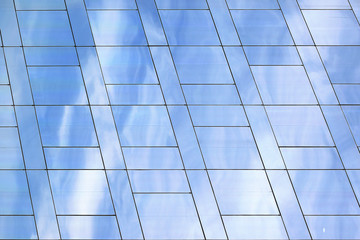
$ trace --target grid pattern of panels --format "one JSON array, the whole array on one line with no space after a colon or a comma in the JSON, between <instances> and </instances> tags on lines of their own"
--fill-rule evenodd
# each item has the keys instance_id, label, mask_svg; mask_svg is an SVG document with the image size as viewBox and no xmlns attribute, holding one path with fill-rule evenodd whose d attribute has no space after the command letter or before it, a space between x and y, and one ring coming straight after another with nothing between
<instances>
[{"instance_id":1,"label":"grid pattern of panels","mask_svg":"<svg viewBox=\"0 0 360 240\"><path fill-rule=\"evenodd\" d=\"M155 239L255 239L259 240L278 239L360 239L360 24L360 0L57 0L0 0L0 239Z\"/></svg>"}]
</instances>

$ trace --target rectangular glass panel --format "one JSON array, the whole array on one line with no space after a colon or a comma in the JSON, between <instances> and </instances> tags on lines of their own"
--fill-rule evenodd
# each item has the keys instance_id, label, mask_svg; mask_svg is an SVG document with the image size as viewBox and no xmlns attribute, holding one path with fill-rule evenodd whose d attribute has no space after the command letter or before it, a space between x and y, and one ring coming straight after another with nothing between
<instances>
[{"instance_id":1,"label":"rectangular glass panel","mask_svg":"<svg viewBox=\"0 0 360 240\"><path fill-rule=\"evenodd\" d=\"M110 240L120 239L119 229L117 225L115 216L59 216L58 219L62 238L67 239L112 239Z\"/></svg>"},{"instance_id":2,"label":"rectangular glass panel","mask_svg":"<svg viewBox=\"0 0 360 240\"><path fill-rule=\"evenodd\" d=\"M103 169L103 165L101 156L98 148L46 148L44 149L47 165L48 169Z\"/></svg>"},{"instance_id":3,"label":"rectangular glass panel","mask_svg":"<svg viewBox=\"0 0 360 240\"><path fill-rule=\"evenodd\" d=\"M183 167L182 162L178 148L168 148L170 147L162 148L157 147L155 148L150 148L123 148L124 155L128 170L129 169L182 169Z\"/></svg>"},{"instance_id":4,"label":"rectangular glass panel","mask_svg":"<svg viewBox=\"0 0 360 240\"><path fill-rule=\"evenodd\" d=\"M3 239L38 239L36 228L33 216L0 216L0 238Z\"/></svg>"},{"instance_id":5,"label":"rectangular glass panel","mask_svg":"<svg viewBox=\"0 0 360 240\"><path fill-rule=\"evenodd\" d=\"M62 65L79 65L77 58L76 51L74 47L25 47L24 52L26 60L27 65L33 66L37 66L37 65L41 66Z\"/></svg>"},{"instance_id":6,"label":"rectangular glass panel","mask_svg":"<svg viewBox=\"0 0 360 240\"><path fill-rule=\"evenodd\" d=\"M114 209L110 195L106 177L104 171L88 170L53 170L49 172L50 182L56 209L56 213L62 215L107 215L114 214Z\"/></svg>"},{"instance_id":7,"label":"rectangular glass panel","mask_svg":"<svg viewBox=\"0 0 360 240\"><path fill-rule=\"evenodd\" d=\"M200 224L193 201L190 194L137 194L135 197L144 233L146 239L204 239Z\"/></svg>"},{"instance_id":8,"label":"rectangular glass panel","mask_svg":"<svg viewBox=\"0 0 360 240\"><path fill-rule=\"evenodd\" d=\"M107 87L110 100L111 104L115 105L119 104L120 105L159 105L164 104L163 95L162 97L162 92L159 85L108 85Z\"/></svg>"},{"instance_id":9,"label":"rectangular glass panel","mask_svg":"<svg viewBox=\"0 0 360 240\"><path fill-rule=\"evenodd\" d=\"M263 170L210 170L209 173L213 188L220 208L221 214L231 214L235 215L242 214L279 214L272 192L265 173Z\"/></svg>"},{"instance_id":10,"label":"rectangular glass panel","mask_svg":"<svg viewBox=\"0 0 360 240\"><path fill-rule=\"evenodd\" d=\"M189 106L189 108L194 126L247 126L249 125L247 120L242 106Z\"/></svg>"},{"instance_id":11,"label":"rectangular glass panel","mask_svg":"<svg viewBox=\"0 0 360 240\"><path fill-rule=\"evenodd\" d=\"M129 172L129 176L134 193L140 192L143 193L154 193L156 192L161 193L182 192L186 193L190 191L185 173L185 171L177 170L133 170Z\"/></svg>"}]
</instances>

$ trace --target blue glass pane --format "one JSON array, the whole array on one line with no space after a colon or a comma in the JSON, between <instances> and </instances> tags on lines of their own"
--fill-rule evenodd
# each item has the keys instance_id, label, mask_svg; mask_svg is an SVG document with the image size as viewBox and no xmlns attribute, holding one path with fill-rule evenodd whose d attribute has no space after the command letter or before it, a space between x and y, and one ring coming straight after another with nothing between
<instances>
[{"instance_id":1,"label":"blue glass pane","mask_svg":"<svg viewBox=\"0 0 360 240\"><path fill-rule=\"evenodd\" d=\"M203 235L193 201L190 194L137 194L135 197L144 233L146 239L204 239Z\"/></svg>"},{"instance_id":2,"label":"blue glass pane","mask_svg":"<svg viewBox=\"0 0 360 240\"><path fill-rule=\"evenodd\" d=\"M50 0L35 0L31 1L25 0L15 0L15 5L17 10L65 10L65 5L63 0L54 0L48 1Z\"/></svg>"},{"instance_id":3,"label":"blue glass pane","mask_svg":"<svg viewBox=\"0 0 360 240\"><path fill-rule=\"evenodd\" d=\"M319 0L315 1L309 0L298 0L299 4L302 9L349 9L350 7L350 6L347 0Z\"/></svg>"},{"instance_id":4,"label":"blue glass pane","mask_svg":"<svg viewBox=\"0 0 360 240\"><path fill-rule=\"evenodd\" d=\"M349 181L344 171L328 170L308 170L298 171L292 170L290 174L292 181L304 214L324 214L328 215L335 214L359 214L360 210L353 191L349 183Z\"/></svg>"},{"instance_id":5,"label":"blue glass pane","mask_svg":"<svg viewBox=\"0 0 360 240\"><path fill-rule=\"evenodd\" d=\"M44 150L48 169L102 169L103 165L101 156L100 152L98 148L45 148Z\"/></svg>"},{"instance_id":6,"label":"blue glass pane","mask_svg":"<svg viewBox=\"0 0 360 240\"><path fill-rule=\"evenodd\" d=\"M241 40L243 45L292 45L293 42L283 17L280 10L233 10L231 12L237 29Z\"/></svg>"},{"instance_id":7,"label":"blue glass pane","mask_svg":"<svg viewBox=\"0 0 360 240\"><path fill-rule=\"evenodd\" d=\"M276 137L280 146L334 146L333 142L326 124L319 107L310 106L300 106L286 107L280 106L278 107L267 107L266 109Z\"/></svg>"},{"instance_id":8,"label":"blue glass pane","mask_svg":"<svg viewBox=\"0 0 360 240\"><path fill-rule=\"evenodd\" d=\"M12 127L10 128L5 128L1 127L0 130L0 169L23 169L24 167L23 159L21 149L18 132L17 128Z\"/></svg>"},{"instance_id":9,"label":"blue glass pane","mask_svg":"<svg viewBox=\"0 0 360 240\"><path fill-rule=\"evenodd\" d=\"M222 214L278 214L278 210L271 190L264 171L260 170L226 170L222 171L212 170L209 173L217 200Z\"/></svg>"},{"instance_id":10,"label":"blue glass pane","mask_svg":"<svg viewBox=\"0 0 360 240\"><path fill-rule=\"evenodd\" d=\"M120 239L119 229L116 220L115 216L59 216L58 219L62 239L112 239L110 240Z\"/></svg>"},{"instance_id":11,"label":"blue glass pane","mask_svg":"<svg viewBox=\"0 0 360 240\"><path fill-rule=\"evenodd\" d=\"M87 98L81 73L79 67L32 67L28 69L31 84L35 103L39 105L45 104L50 105L82 104L87 104Z\"/></svg>"},{"instance_id":12,"label":"blue glass pane","mask_svg":"<svg viewBox=\"0 0 360 240\"><path fill-rule=\"evenodd\" d=\"M183 167L180 156L178 148L156 148L123 148L123 151L128 170L129 169L182 169Z\"/></svg>"},{"instance_id":13,"label":"blue glass pane","mask_svg":"<svg viewBox=\"0 0 360 240\"><path fill-rule=\"evenodd\" d=\"M343 106L343 110L345 114L346 118L351 130L356 142L359 147L360 145L360 107L358 106L351 107L349 106Z\"/></svg>"},{"instance_id":14,"label":"blue glass pane","mask_svg":"<svg viewBox=\"0 0 360 240\"><path fill-rule=\"evenodd\" d=\"M254 66L251 68L253 73L263 100L264 104L316 104L317 102L315 96L313 92L305 71L303 67L291 66Z\"/></svg>"},{"instance_id":15,"label":"blue glass pane","mask_svg":"<svg viewBox=\"0 0 360 240\"><path fill-rule=\"evenodd\" d=\"M246 0L227 0L228 4L228 7L231 9L279 9L279 6L276 0L254 0L250 1Z\"/></svg>"},{"instance_id":16,"label":"blue glass pane","mask_svg":"<svg viewBox=\"0 0 360 240\"><path fill-rule=\"evenodd\" d=\"M189 106L189 108L194 126L247 126L249 125L244 111L242 106Z\"/></svg>"},{"instance_id":17,"label":"blue glass pane","mask_svg":"<svg viewBox=\"0 0 360 240\"><path fill-rule=\"evenodd\" d=\"M224 223L227 229L229 239L284 239L288 239L287 234L282 221L281 217L277 216L224 216Z\"/></svg>"},{"instance_id":18,"label":"blue glass pane","mask_svg":"<svg viewBox=\"0 0 360 240\"><path fill-rule=\"evenodd\" d=\"M145 106L134 106L130 107L118 106L113 106L113 112L118 132L122 146L176 146L176 143L167 112L165 107Z\"/></svg>"},{"instance_id":19,"label":"blue glass pane","mask_svg":"<svg viewBox=\"0 0 360 240\"><path fill-rule=\"evenodd\" d=\"M324 10L320 11L316 10L305 10L303 14L311 32L313 37L316 44L321 45L360 45L360 27L352 11L350 10Z\"/></svg>"},{"instance_id":20,"label":"blue glass pane","mask_svg":"<svg viewBox=\"0 0 360 240\"><path fill-rule=\"evenodd\" d=\"M171 51L175 64L180 80L181 84L200 84L213 83L234 83L222 48L218 47L171 47Z\"/></svg>"},{"instance_id":21,"label":"blue glass pane","mask_svg":"<svg viewBox=\"0 0 360 240\"><path fill-rule=\"evenodd\" d=\"M108 85L107 87L110 100L111 104L130 105L155 105L164 104L162 93L159 85Z\"/></svg>"},{"instance_id":22,"label":"blue glass pane","mask_svg":"<svg viewBox=\"0 0 360 240\"><path fill-rule=\"evenodd\" d=\"M1 47L0 52L0 84L8 84L9 82L8 78L6 65L5 62L3 49Z\"/></svg>"},{"instance_id":23,"label":"blue glass pane","mask_svg":"<svg viewBox=\"0 0 360 240\"><path fill-rule=\"evenodd\" d=\"M111 84L126 83L130 84L139 83L158 83L158 82L154 68L149 50L147 47L120 47L118 48L102 47L97 49L98 51L100 63L103 71L105 81L107 84Z\"/></svg>"},{"instance_id":24,"label":"blue glass pane","mask_svg":"<svg viewBox=\"0 0 360 240\"><path fill-rule=\"evenodd\" d=\"M36 228L33 216L0 216L0 238L3 239L38 239L37 235Z\"/></svg>"},{"instance_id":25,"label":"blue glass pane","mask_svg":"<svg viewBox=\"0 0 360 240\"><path fill-rule=\"evenodd\" d=\"M313 238L320 239L355 239L360 238L360 216L307 216L306 219L311 233Z\"/></svg>"},{"instance_id":26,"label":"blue glass pane","mask_svg":"<svg viewBox=\"0 0 360 240\"><path fill-rule=\"evenodd\" d=\"M156 193L154 192L162 193L169 192L167 193L175 192L179 193L180 191L185 193L190 191L185 173L185 171L177 170L149 170L145 171L141 170L132 170L134 171L129 171L129 175L134 194L138 192L144 193L148 192L149 193Z\"/></svg>"},{"instance_id":27,"label":"blue glass pane","mask_svg":"<svg viewBox=\"0 0 360 240\"><path fill-rule=\"evenodd\" d=\"M299 55L295 47L281 46L263 46L259 47L249 46L244 48L246 54L250 65L302 65Z\"/></svg>"},{"instance_id":28,"label":"blue glass pane","mask_svg":"<svg viewBox=\"0 0 360 240\"><path fill-rule=\"evenodd\" d=\"M343 167L337 151L335 148L282 148L281 151L283 157L288 169L342 169Z\"/></svg>"},{"instance_id":29,"label":"blue glass pane","mask_svg":"<svg viewBox=\"0 0 360 240\"><path fill-rule=\"evenodd\" d=\"M14 110L14 108L9 106L1 106L0 109L0 126L15 126L17 125Z\"/></svg>"},{"instance_id":30,"label":"blue glass pane","mask_svg":"<svg viewBox=\"0 0 360 240\"><path fill-rule=\"evenodd\" d=\"M334 85L334 89L339 100L340 104L360 104L360 85L346 84L342 84L338 85Z\"/></svg>"},{"instance_id":31,"label":"blue glass pane","mask_svg":"<svg viewBox=\"0 0 360 240\"><path fill-rule=\"evenodd\" d=\"M206 9L208 8L206 0L184 0L180 1L166 0L156 0L156 4L159 10L160 9Z\"/></svg>"},{"instance_id":32,"label":"blue glass pane","mask_svg":"<svg viewBox=\"0 0 360 240\"><path fill-rule=\"evenodd\" d=\"M163 23L165 32L170 45L219 45L219 41L214 24L211 17L209 10L175 10L169 11L163 10L159 12Z\"/></svg>"},{"instance_id":33,"label":"blue glass pane","mask_svg":"<svg viewBox=\"0 0 360 240\"><path fill-rule=\"evenodd\" d=\"M207 168L220 169L253 169L251 168L259 169L263 168L259 154L250 130L250 128L244 127L240 128L230 127L197 127L196 130L197 135Z\"/></svg>"},{"instance_id":34,"label":"blue glass pane","mask_svg":"<svg viewBox=\"0 0 360 240\"><path fill-rule=\"evenodd\" d=\"M0 105L12 105L12 98L10 89L9 85L0 85Z\"/></svg>"},{"instance_id":35,"label":"blue glass pane","mask_svg":"<svg viewBox=\"0 0 360 240\"><path fill-rule=\"evenodd\" d=\"M70 46L74 45L73 39L71 31L68 17L66 11L21 11L17 13L19 21L21 35L24 46Z\"/></svg>"},{"instance_id":36,"label":"blue glass pane","mask_svg":"<svg viewBox=\"0 0 360 240\"><path fill-rule=\"evenodd\" d=\"M36 109L42 141L44 146L96 146L98 145L90 112L89 107L77 106L38 106Z\"/></svg>"},{"instance_id":37,"label":"blue glass pane","mask_svg":"<svg viewBox=\"0 0 360 240\"><path fill-rule=\"evenodd\" d=\"M0 176L0 215L29 215L33 214L29 193L26 176L24 171L10 171L2 170Z\"/></svg>"},{"instance_id":38,"label":"blue glass pane","mask_svg":"<svg viewBox=\"0 0 360 240\"><path fill-rule=\"evenodd\" d=\"M91 27L96 45L146 45L146 40L142 26L140 20L139 15L137 11L89 11L88 13Z\"/></svg>"},{"instance_id":39,"label":"blue glass pane","mask_svg":"<svg viewBox=\"0 0 360 240\"><path fill-rule=\"evenodd\" d=\"M184 85L182 86L185 96L186 100L188 104L240 104L240 100L235 85Z\"/></svg>"},{"instance_id":40,"label":"blue glass pane","mask_svg":"<svg viewBox=\"0 0 360 240\"><path fill-rule=\"evenodd\" d=\"M356 46L339 46L337 47L333 46L331 47L319 47L318 49L323 60L323 61L332 83L360 83L359 74L360 76L360 47Z\"/></svg>"},{"instance_id":41,"label":"blue glass pane","mask_svg":"<svg viewBox=\"0 0 360 240\"><path fill-rule=\"evenodd\" d=\"M80 170L72 170L64 171L54 170L49 172L50 181L57 214L93 215L104 215L115 214L110 196L106 178L104 171Z\"/></svg>"},{"instance_id":42,"label":"blue glass pane","mask_svg":"<svg viewBox=\"0 0 360 240\"><path fill-rule=\"evenodd\" d=\"M58 65L79 65L77 58L76 51L74 47L25 47L24 52L26 60L27 65L32 65L30 66L37 65L45 66Z\"/></svg>"},{"instance_id":43,"label":"blue glass pane","mask_svg":"<svg viewBox=\"0 0 360 240\"><path fill-rule=\"evenodd\" d=\"M104 1L94 0L85 0L86 8L90 10L95 9L113 9L111 10L118 9L137 9L136 4L134 0L108 0Z\"/></svg>"}]
</instances>

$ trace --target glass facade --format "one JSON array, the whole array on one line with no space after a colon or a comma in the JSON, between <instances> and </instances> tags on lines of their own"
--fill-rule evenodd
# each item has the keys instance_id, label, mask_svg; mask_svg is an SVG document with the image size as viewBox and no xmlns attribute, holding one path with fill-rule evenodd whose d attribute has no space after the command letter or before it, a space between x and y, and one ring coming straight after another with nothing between
<instances>
[{"instance_id":1,"label":"glass facade","mask_svg":"<svg viewBox=\"0 0 360 240\"><path fill-rule=\"evenodd\" d=\"M360 239L360 0L4 0L0 0L0 239L39 239L46 240L69 239L126 239L178 239L226 239L261 240Z\"/></svg>"}]
</instances>

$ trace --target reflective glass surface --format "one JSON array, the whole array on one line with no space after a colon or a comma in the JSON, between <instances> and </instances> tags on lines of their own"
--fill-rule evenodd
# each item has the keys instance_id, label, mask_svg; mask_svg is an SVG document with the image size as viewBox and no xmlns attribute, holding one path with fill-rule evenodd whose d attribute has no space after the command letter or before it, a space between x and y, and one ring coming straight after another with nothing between
<instances>
[{"instance_id":1,"label":"reflective glass surface","mask_svg":"<svg viewBox=\"0 0 360 240\"><path fill-rule=\"evenodd\" d=\"M39 105L54 105L87 104L87 98L81 73L79 67L32 67L28 69L28 70L35 103Z\"/></svg>"},{"instance_id":2,"label":"reflective glass surface","mask_svg":"<svg viewBox=\"0 0 360 240\"><path fill-rule=\"evenodd\" d=\"M17 14L19 20L20 30L21 35L24 46L70 46L74 45L74 43L68 17L66 11L18 11Z\"/></svg>"},{"instance_id":3,"label":"reflective glass surface","mask_svg":"<svg viewBox=\"0 0 360 240\"><path fill-rule=\"evenodd\" d=\"M244 45L292 45L293 43L290 34L280 10L234 10L230 12L233 16L236 27L241 40Z\"/></svg>"},{"instance_id":4,"label":"reflective glass surface","mask_svg":"<svg viewBox=\"0 0 360 240\"><path fill-rule=\"evenodd\" d=\"M0 0L0 239L83 240L123 239L128 240L224 240L360 240L360 0Z\"/></svg>"},{"instance_id":5,"label":"reflective glass surface","mask_svg":"<svg viewBox=\"0 0 360 240\"><path fill-rule=\"evenodd\" d=\"M95 42L98 45L146 45L146 41L143 29L140 20L139 15L137 11L89 11L88 13L89 19ZM111 24L114 22L120 22L123 24Z\"/></svg>"}]
</instances>

